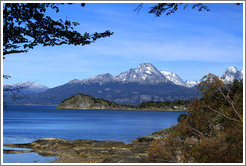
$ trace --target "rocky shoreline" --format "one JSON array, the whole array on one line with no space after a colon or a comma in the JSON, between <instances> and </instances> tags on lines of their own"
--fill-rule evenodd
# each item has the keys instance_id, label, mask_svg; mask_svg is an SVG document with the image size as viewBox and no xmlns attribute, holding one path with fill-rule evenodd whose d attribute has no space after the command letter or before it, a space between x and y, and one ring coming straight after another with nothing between
<instances>
[{"instance_id":1,"label":"rocky shoreline","mask_svg":"<svg viewBox=\"0 0 246 166\"><path fill-rule=\"evenodd\" d=\"M54 156L59 158L53 162L59 163L147 163L148 153L151 147L151 143L158 139L162 137L161 135L153 133L153 135L140 137L134 140L133 140L131 144L127 144L122 142L116 141L107 141L85 140L77 140L71 141L58 138L45 138L37 140L31 143L21 144L5 144L4 146L8 147L21 148L27 148L31 150L2 150L5 154L28 153L33 152L37 153L43 156Z\"/></svg>"}]
</instances>

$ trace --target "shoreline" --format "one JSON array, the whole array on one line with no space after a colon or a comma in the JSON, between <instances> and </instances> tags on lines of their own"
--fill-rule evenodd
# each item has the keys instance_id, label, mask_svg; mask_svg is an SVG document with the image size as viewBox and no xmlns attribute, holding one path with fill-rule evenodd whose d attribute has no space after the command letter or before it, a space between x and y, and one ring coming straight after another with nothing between
<instances>
[{"instance_id":1,"label":"shoreline","mask_svg":"<svg viewBox=\"0 0 246 166\"><path fill-rule=\"evenodd\" d=\"M146 136L140 137L135 139L131 141L133 143L127 143L116 141L108 141L86 140L75 140L71 141L58 138L51 138L39 139L33 142L21 144L4 144L5 147L25 148L32 149L29 151L23 151L23 149L17 150L3 150L4 154L9 154L26 153L33 152L39 154L43 156L53 156L59 159L53 162L60 163L69 163L73 162L80 163L138 163L147 163L148 153L152 142L162 137L162 136L154 134L158 132L156 132ZM148 110L124 110L127 111L150 111ZM122 109L118 111L123 111ZM169 112L174 112L173 110Z\"/></svg>"},{"instance_id":2,"label":"shoreline","mask_svg":"<svg viewBox=\"0 0 246 166\"><path fill-rule=\"evenodd\" d=\"M187 108L186 110L166 110L160 109L162 110L158 110L152 109L154 110L148 109L84 109L68 108L57 108L55 109L62 110L95 110L110 111L154 111L169 112L187 112Z\"/></svg>"},{"instance_id":3,"label":"shoreline","mask_svg":"<svg viewBox=\"0 0 246 166\"><path fill-rule=\"evenodd\" d=\"M20 148L27 148L31 150L4 150L3 151L4 154L10 154L25 153L34 152L40 155L45 156L51 156L59 158L51 162L54 163L147 163L148 152L151 147L151 143L160 138L160 135L151 135L149 136L145 136L132 140L132 143L128 144L123 142L118 141L104 140L100 141L94 140L66 140L58 138L43 138L30 143L18 144L4 144L3 146L7 147Z\"/></svg>"},{"instance_id":4,"label":"shoreline","mask_svg":"<svg viewBox=\"0 0 246 166\"><path fill-rule=\"evenodd\" d=\"M121 111L154 111L169 112L187 112L187 109L179 110L181 109L175 110L177 109L169 109L167 108L166 110L162 109L135 109L133 108L129 109L125 108L125 109L123 108L119 108L115 109L117 108L105 109L94 109L96 108L89 109L85 109L69 108L58 108L57 109L58 105L46 105L30 104L11 104L6 106L51 106L56 108L54 109L61 110L95 110L110 111L118 111L116 110Z\"/></svg>"},{"instance_id":5,"label":"shoreline","mask_svg":"<svg viewBox=\"0 0 246 166\"><path fill-rule=\"evenodd\" d=\"M34 152L45 157L46 156L54 157L58 158L50 163L148 163L148 154L154 144L154 142L160 139L164 139L172 131L172 127L169 128L161 129L147 136L142 136L135 139L131 140L131 143L125 143L120 141L108 140L66 140L58 138L45 138L39 139L30 143L14 144L4 144L3 146L7 147L18 148L26 148L28 149L12 150L3 150L3 153L8 154L13 154L29 152ZM24 150L31 150L29 151L22 151Z\"/></svg>"}]
</instances>

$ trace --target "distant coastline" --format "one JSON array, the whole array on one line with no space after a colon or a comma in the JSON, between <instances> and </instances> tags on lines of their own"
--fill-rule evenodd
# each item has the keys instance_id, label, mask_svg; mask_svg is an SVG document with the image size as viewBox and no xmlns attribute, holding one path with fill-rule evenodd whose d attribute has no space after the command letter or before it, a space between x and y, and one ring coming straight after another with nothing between
<instances>
[{"instance_id":1,"label":"distant coastline","mask_svg":"<svg viewBox=\"0 0 246 166\"><path fill-rule=\"evenodd\" d=\"M170 110L172 109L167 110L159 109L160 110L156 109L124 109L120 108L116 109L77 109L73 108L75 109L71 108L55 108L57 109L72 110L95 110L110 111L156 111L171 112L182 112L187 111L187 109L181 110L180 109L174 110Z\"/></svg>"},{"instance_id":2,"label":"distant coastline","mask_svg":"<svg viewBox=\"0 0 246 166\"><path fill-rule=\"evenodd\" d=\"M142 109L135 107L137 108L117 107L119 108L102 109L91 108L86 109L78 108L73 108L57 107L60 105L48 105L32 104L10 104L8 105L9 104L5 105L8 107L9 106L51 106L56 107L56 109L73 110L97 110L108 111L106 110L111 111L118 111L116 110L123 111L160 111L181 112L187 111L187 107L178 107L174 109L170 108L141 108Z\"/></svg>"}]
</instances>

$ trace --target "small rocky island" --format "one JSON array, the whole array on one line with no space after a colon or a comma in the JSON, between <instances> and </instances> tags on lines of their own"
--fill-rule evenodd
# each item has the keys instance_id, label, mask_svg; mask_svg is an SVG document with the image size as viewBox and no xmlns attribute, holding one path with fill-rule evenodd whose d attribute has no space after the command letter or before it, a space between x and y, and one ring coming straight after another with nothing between
<instances>
[{"instance_id":1,"label":"small rocky island","mask_svg":"<svg viewBox=\"0 0 246 166\"><path fill-rule=\"evenodd\" d=\"M96 98L89 95L82 94L78 94L76 95L71 97L61 102L56 108L57 109L69 109L86 110L90 109L97 110L138 110L159 111L186 111L187 108L191 101L189 100L185 100L165 101L152 101L144 102L136 106L129 105L123 104L125 105L118 104L114 102L100 98Z\"/></svg>"}]
</instances>

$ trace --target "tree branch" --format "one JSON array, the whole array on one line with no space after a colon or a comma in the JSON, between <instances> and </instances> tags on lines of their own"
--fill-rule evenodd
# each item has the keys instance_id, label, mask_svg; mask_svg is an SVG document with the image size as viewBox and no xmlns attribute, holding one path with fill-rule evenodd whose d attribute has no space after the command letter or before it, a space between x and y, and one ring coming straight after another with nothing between
<instances>
[{"instance_id":1,"label":"tree branch","mask_svg":"<svg viewBox=\"0 0 246 166\"><path fill-rule=\"evenodd\" d=\"M234 112L239 118L242 123L243 121L243 120L241 116L239 114L234 105L233 101L229 98L230 90L229 91L226 97L225 95L222 91L221 87L217 84L218 85L218 89L221 94L227 102L231 105L232 109Z\"/></svg>"},{"instance_id":2,"label":"tree branch","mask_svg":"<svg viewBox=\"0 0 246 166\"><path fill-rule=\"evenodd\" d=\"M8 51L3 51L3 55L11 54L16 53L23 53L29 51L27 50L12 50Z\"/></svg>"},{"instance_id":3,"label":"tree branch","mask_svg":"<svg viewBox=\"0 0 246 166\"><path fill-rule=\"evenodd\" d=\"M212 111L213 111L219 114L228 119L239 122L244 122L240 119L241 120L238 120L234 118L229 117L222 113L214 109L208 105L204 102L203 103L204 105Z\"/></svg>"}]
</instances>

